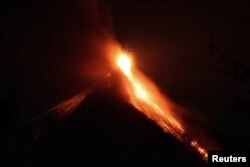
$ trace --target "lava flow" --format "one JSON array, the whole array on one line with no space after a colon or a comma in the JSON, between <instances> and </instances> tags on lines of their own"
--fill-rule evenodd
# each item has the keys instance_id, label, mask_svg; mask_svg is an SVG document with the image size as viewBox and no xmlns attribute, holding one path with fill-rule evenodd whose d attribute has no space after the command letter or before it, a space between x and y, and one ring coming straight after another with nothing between
<instances>
[{"instance_id":1,"label":"lava flow","mask_svg":"<svg viewBox=\"0 0 250 167\"><path fill-rule=\"evenodd\" d=\"M128 92L129 101L133 106L143 113L150 119L156 122L164 131L173 135L180 141L186 144L190 147L195 150L206 160L208 156L207 150L201 146L198 142L186 134L185 129L182 124L179 120L173 108L173 103L162 95L154 83L138 69L136 67L133 63L132 57L127 53L121 52L116 55L115 60L116 65L120 70L123 75L123 82L126 88L127 94Z\"/></svg>"}]
</instances>

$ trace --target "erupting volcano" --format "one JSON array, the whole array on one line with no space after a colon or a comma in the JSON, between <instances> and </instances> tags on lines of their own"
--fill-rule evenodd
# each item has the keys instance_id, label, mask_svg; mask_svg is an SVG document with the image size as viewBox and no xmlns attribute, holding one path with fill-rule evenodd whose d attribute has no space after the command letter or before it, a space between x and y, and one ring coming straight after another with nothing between
<instances>
[{"instance_id":1,"label":"erupting volcano","mask_svg":"<svg viewBox=\"0 0 250 167\"><path fill-rule=\"evenodd\" d=\"M106 85L107 81L118 82L123 89L124 99L130 104L162 128L164 132L172 134L178 140L197 152L203 158L201 159L207 160L208 156L208 150L215 150L220 149L218 145L201 127L200 129L196 127L196 131L192 124L190 125L184 121L183 117L185 117L184 110L169 99L165 96L161 92L154 82L141 72L137 67L134 61L135 60L134 56L120 47L114 43L108 48L111 57L109 57L110 63L113 68L113 73L118 74L119 81L112 77L112 72L108 73L105 80L100 82L86 92L78 95L62 103L48 111L47 114L54 113L58 117L60 118L64 116L67 116L77 109L81 102L83 102L85 98L92 94L96 89L96 87L102 87ZM37 117L41 119L41 116ZM43 114L42 118L45 114Z\"/></svg>"},{"instance_id":2,"label":"erupting volcano","mask_svg":"<svg viewBox=\"0 0 250 167\"><path fill-rule=\"evenodd\" d=\"M250 94L249 51L249 5L237 2L207 2L193 1L182 3L167 1L82 0L58 1L49 0L26 2L3 0L3 59L1 69L3 82L1 82L1 124L3 128L1 138L2 153L1 160L7 166L117 166L202 166L209 164L213 153L230 153L249 149L249 119L248 115Z\"/></svg>"}]
</instances>

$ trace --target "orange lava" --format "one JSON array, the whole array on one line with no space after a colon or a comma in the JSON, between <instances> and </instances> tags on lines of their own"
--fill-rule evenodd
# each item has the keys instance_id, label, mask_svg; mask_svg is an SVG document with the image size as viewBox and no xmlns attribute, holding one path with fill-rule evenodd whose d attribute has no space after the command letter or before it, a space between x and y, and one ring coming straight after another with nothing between
<instances>
[{"instance_id":1,"label":"orange lava","mask_svg":"<svg viewBox=\"0 0 250 167\"><path fill-rule=\"evenodd\" d=\"M164 131L173 135L179 140L183 142L196 151L206 160L208 155L206 149L200 146L196 140L192 139L185 134L185 129L182 124L178 119L175 112L173 107L173 103L162 94L154 83L138 69L136 67L133 63L133 57L129 53L123 52L118 52L115 58L115 63L123 75L124 83L127 92L129 97L129 102L136 108L143 113L150 119L157 123Z\"/></svg>"}]
</instances>

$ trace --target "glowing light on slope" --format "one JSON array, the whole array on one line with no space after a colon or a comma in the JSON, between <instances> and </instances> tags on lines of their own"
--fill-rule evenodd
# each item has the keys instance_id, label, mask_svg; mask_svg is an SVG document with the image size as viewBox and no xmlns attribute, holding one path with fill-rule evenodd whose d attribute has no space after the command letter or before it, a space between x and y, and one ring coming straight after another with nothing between
<instances>
[{"instance_id":1,"label":"glowing light on slope","mask_svg":"<svg viewBox=\"0 0 250 167\"><path fill-rule=\"evenodd\" d=\"M125 54L121 54L118 58L117 63L120 68L124 73L125 75L129 77L130 75L131 77L131 71L132 63L131 58L130 58Z\"/></svg>"},{"instance_id":2,"label":"glowing light on slope","mask_svg":"<svg viewBox=\"0 0 250 167\"><path fill-rule=\"evenodd\" d=\"M161 127L162 127L164 131L172 134L179 140L187 144L192 148L196 150L204 159L207 159L207 152L204 148L200 146L196 140L191 139L186 136L184 127L183 126L176 116L173 105L170 100L163 96L154 83L134 66L131 57L126 53L119 53L116 59L116 64L122 73L124 77L124 84L126 88L127 92L129 96L129 100L133 106L143 113L149 118L157 123Z\"/></svg>"}]
</instances>

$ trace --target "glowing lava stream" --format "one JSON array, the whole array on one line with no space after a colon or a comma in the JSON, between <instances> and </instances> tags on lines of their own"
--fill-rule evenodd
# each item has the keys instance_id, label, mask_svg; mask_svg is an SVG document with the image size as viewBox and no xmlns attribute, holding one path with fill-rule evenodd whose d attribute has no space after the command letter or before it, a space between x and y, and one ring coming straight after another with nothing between
<instances>
[{"instance_id":1,"label":"glowing lava stream","mask_svg":"<svg viewBox=\"0 0 250 167\"><path fill-rule=\"evenodd\" d=\"M115 62L118 67L123 75L125 85L129 98L131 104L136 108L143 113L149 118L157 123L164 131L172 134L179 140L189 145L193 149L197 151L203 158L203 159L207 160L208 155L207 150L200 146L200 144L195 140L186 135L185 130L181 122L177 120L176 114L173 108L173 103L161 94L154 83L134 66L132 59L127 53L123 52L117 55Z\"/></svg>"}]
</instances>

